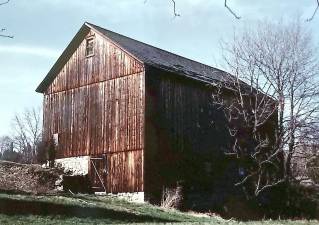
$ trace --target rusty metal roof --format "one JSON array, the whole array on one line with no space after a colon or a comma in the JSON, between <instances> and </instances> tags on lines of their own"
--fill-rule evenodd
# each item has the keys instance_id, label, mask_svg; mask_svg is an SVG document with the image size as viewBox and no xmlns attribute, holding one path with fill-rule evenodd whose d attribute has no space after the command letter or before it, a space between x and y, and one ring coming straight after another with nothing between
<instances>
[{"instance_id":1,"label":"rusty metal roof","mask_svg":"<svg viewBox=\"0 0 319 225\"><path fill-rule=\"evenodd\" d=\"M208 83L211 83L215 81L222 81L223 76L227 73L218 69L195 61L161 49L125 36L86 22L62 54L49 72L45 79L41 83L36 90L38 92L44 92L57 75L67 61L76 49L79 41L83 39L88 32L90 28L94 29L112 41L144 63L161 69L179 74L190 78Z\"/></svg>"}]
</instances>

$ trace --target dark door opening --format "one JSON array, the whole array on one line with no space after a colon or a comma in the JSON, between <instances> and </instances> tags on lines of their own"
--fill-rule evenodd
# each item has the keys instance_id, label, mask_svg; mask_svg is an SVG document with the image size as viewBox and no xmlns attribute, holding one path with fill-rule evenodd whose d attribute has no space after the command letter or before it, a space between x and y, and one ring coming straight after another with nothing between
<instances>
[{"instance_id":1,"label":"dark door opening","mask_svg":"<svg viewBox=\"0 0 319 225\"><path fill-rule=\"evenodd\" d=\"M107 159L106 155L99 155L101 156L91 157L90 160L90 175L91 187L94 192L107 192L106 188L107 172Z\"/></svg>"}]
</instances>

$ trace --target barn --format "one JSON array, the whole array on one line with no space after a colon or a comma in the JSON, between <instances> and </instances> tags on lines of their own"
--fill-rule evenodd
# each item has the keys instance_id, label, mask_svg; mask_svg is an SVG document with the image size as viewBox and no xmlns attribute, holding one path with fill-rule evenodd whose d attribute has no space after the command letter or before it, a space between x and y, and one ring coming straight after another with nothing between
<instances>
[{"instance_id":1,"label":"barn","mask_svg":"<svg viewBox=\"0 0 319 225\"><path fill-rule=\"evenodd\" d=\"M201 198L197 193L215 192L213 198L218 201L227 188L234 186L229 171L235 171L222 152L229 147L228 134L222 112L211 103L211 85L221 80L225 72L127 37L86 22L81 28L37 88L36 91L43 94L44 127L43 136L44 140L54 139L56 146L56 161L80 174L88 174L92 189L97 192L116 193L129 193L137 198L155 203L160 201L163 190L167 187L182 185L192 194L184 198L190 201L194 198Z\"/></svg>"}]
</instances>

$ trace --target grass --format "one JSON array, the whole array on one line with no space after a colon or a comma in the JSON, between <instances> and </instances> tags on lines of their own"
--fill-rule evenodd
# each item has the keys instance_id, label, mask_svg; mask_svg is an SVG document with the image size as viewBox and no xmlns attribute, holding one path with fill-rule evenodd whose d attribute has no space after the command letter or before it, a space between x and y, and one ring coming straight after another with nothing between
<instances>
[{"instance_id":1,"label":"grass","mask_svg":"<svg viewBox=\"0 0 319 225\"><path fill-rule=\"evenodd\" d=\"M232 220L224 220L218 216L210 217L200 217L187 213L183 213L176 210L169 210L147 204L143 204L129 203L123 200L119 200L114 198L88 195L64 196L40 196L22 195L0 194L0 224L32 224L36 225L55 224L126 224L132 223L145 224L225 224L249 224L253 225L263 224L267 225L278 224L285 224L289 225L296 224L318 224L318 221L287 221L279 220L275 221L239 222Z\"/></svg>"}]
</instances>

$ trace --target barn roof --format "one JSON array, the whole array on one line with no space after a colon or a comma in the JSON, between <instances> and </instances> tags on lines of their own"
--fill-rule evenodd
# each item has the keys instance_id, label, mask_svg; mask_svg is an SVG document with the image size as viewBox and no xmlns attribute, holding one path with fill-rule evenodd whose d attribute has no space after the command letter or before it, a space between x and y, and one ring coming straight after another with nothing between
<instances>
[{"instance_id":1,"label":"barn roof","mask_svg":"<svg viewBox=\"0 0 319 225\"><path fill-rule=\"evenodd\" d=\"M120 47L128 52L136 58L148 65L150 65L165 70L169 71L197 80L210 83L217 81L221 81L223 76L225 75L225 72L216 68L212 67L178 55L130 38L95 25L89 23L85 23L51 69L45 78L36 89L37 92L44 92L46 89L53 81L63 66L69 59L80 43L88 32L90 28L94 30L109 39Z\"/></svg>"}]
</instances>

